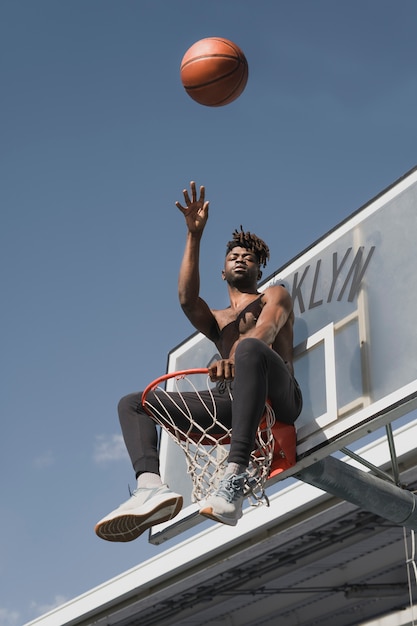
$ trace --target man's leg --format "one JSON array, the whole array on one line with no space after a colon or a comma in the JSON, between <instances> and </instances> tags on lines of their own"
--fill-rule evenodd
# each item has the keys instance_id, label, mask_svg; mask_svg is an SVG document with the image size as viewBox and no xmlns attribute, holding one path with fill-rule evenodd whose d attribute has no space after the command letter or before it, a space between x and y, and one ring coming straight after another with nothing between
<instances>
[{"instance_id":1,"label":"man's leg","mask_svg":"<svg viewBox=\"0 0 417 626\"><path fill-rule=\"evenodd\" d=\"M249 464L250 455L255 446L256 432L265 409L265 401L269 398L278 420L292 424L301 412L302 402L298 386L281 357L264 343L256 339L247 338L238 345L235 355L235 377L233 385L232 432L231 446L226 471L217 491L206 501L200 510L200 514L220 522L234 526L242 515L246 469Z\"/></svg>"},{"instance_id":2,"label":"man's leg","mask_svg":"<svg viewBox=\"0 0 417 626\"><path fill-rule=\"evenodd\" d=\"M167 521L177 515L182 507L183 499L181 495L171 491L167 485L162 484L159 474L158 439L156 425L152 419L144 410L141 405L142 393L133 393L121 399L118 406L119 418L126 447L132 462L137 480L137 488L128 500L98 522L95 528L96 534L103 539L115 542L125 542L134 540L153 525Z\"/></svg>"},{"instance_id":3,"label":"man's leg","mask_svg":"<svg viewBox=\"0 0 417 626\"><path fill-rule=\"evenodd\" d=\"M118 407L118 412L120 424L125 445L132 463L136 478L142 473L147 472L159 474L158 437L155 421L149 416L143 408L141 403L142 393L133 393L123 397L119 402Z\"/></svg>"},{"instance_id":4,"label":"man's leg","mask_svg":"<svg viewBox=\"0 0 417 626\"><path fill-rule=\"evenodd\" d=\"M235 356L235 379L233 385L232 441L229 457L229 461L248 467L251 452L254 448L256 432L265 409L266 400L269 399L278 421L290 424L294 423L301 411L302 405L301 395L298 386L282 358L262 341L248 337L238 345Z\"/></svg>"},{"instance_id":5,"label":"man's leg","mask_svg":"<svg viewBox=\"0 0 417 626\"><path fill-rule=\"evenodd\" d=\"M155 524L161 523L175 517L181 509L183 500L182 496L171 491L167 485L162 484L159 472L158 439L156 424L143 408L141 403L142 393L133 393L121 399L118 406L119 417L124 439L137 479L137 488L128 500L100 521L95 528L96 534L102 538L111 541L131 541ZM216 431L215 424L196 394L189 392L181 394L173 393L168 394L152 392L148 396L148 401L152 404L162 403L178 427L185 431L189 429L189 421L181 410L184 400L194 419L203 428ZM220 397L216 402L218 418L224 423L231 425L231 401L224 395L213 392ZM209 392L203 392L199 395L210 402Z\"/></svg>"}]
</instances>

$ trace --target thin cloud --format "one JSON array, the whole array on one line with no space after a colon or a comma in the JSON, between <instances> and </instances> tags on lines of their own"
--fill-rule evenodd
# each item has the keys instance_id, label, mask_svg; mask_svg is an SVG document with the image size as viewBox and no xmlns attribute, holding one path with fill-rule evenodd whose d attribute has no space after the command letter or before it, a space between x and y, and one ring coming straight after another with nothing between
<instances>
[{"instance_id":1,"label":"thin cloud","mask_svg":"<svg viewBox=\"0 0 417 626\"><path fill-rule=\"evenodd\" d=\"M108 435L96 435L93 456L94 462L98 464L103 464L116 461L125 460L127 456L127 454L122 435L118 434Z\"/></svg>"},{"instance_id":2,"label":"thin cloud","mask_svg":"<svg viewBox=\"0 0 417 626\"><path fill-rule=\"evenodd\" d=\"M17 611L8 609L0 608L0 626L17 626L20 615Z\"/></svg>"},{"instance_id":3,"label":"thin cloud","mask_svg":"<svg viewBox=\"0 0 417 626\"><path fill-rule=\"evenodd\" d=\"M53 454L50 450L48 450L43 453L35 458L33 462L34 467L38 469L49 467L55 463L55 458Z\"/></svg>"},{"instance_id":4,"label":"thin cloud","mask_svg":"<svg viewBox=\"0 0 417 626\"><path fill-rule=\"evenodd\" d=\"M33 612L38 615L42 615L49 612L67 602L68 598L58 593L50 604L39 604L36 602L31 603L30 607Z\"/></svg>"}]
</instances>

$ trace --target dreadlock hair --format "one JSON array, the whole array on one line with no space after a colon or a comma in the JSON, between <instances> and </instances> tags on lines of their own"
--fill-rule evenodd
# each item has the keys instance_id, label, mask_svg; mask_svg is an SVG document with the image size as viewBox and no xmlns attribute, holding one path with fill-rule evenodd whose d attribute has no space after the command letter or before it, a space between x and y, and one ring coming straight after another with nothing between
<instances>
[{"instance_id":1,"label":"dreadlock hair","mask_svg":"<svg viewBox=\"0 0 417 626\"><path fill-rule=\"evenodd\" d=\"M226 255L235 247L243 247L253 252L256 256L260 265L265 267L270 256L268 247L264 241L248 231L244 232L241 224L239 232L237 229L233 232L233 239L227 243L226 251Z\"/></svg>"}]
</instances>

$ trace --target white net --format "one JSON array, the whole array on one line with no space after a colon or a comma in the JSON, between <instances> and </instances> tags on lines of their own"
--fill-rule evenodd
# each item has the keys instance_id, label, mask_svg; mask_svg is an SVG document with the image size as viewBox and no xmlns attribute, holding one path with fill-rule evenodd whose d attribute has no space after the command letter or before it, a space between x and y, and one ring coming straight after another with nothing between
<instances>
[{"instance_id":1,"label":"white net","mask_svg":"<svg viewBox=\"0 0 417 626\"><path fill-rule=\"evenodd\" d=\"M205 499L217 486L224 473L230 446L231 428L227 428L218 420L216 402L212 392L213 386L207 374L207 370L191 370L169 374L150 384L144 393L142 402L147 411L154 419L182 449L186 458L187 470L192 480L192 499L197 502ZM274 438L271 429L275 422L275 415L268 403L265 408L265 412L257 432L256 440L249 467L248 494L253 505L265 500L268 504L264 489L269 473L274 453ZM209 426L204 428L195 422L185 396L185 392L193 392L199 400L210 418ZM169 407L174 406L186 418L189 425L186 430L180 429L171 417ZM207 392L203 397L197 381L202 373L206 373L205 384ZM162 384L166 379L172 379L173 389L166 391ZM178 393L178 401L174 402L170 395L171 391ZM225 392L232 398L231 386L225 385ZM149 397L148 391L158 391ZM214 436L209 431L217 433Z\"/></svg>"}]
</instances>

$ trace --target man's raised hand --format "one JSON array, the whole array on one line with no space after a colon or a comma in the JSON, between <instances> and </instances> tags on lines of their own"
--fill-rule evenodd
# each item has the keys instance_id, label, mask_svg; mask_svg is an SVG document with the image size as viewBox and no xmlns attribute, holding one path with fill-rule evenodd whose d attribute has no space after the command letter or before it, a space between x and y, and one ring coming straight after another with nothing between
<instances>
[{"instance_id":1,"label":"man's raised hand","mask_svg":"<svg viewBox=\"0 0 417 626\"><path fill-rule=\"evenodd\" d=\"M196 183L192 180L190 184L191 194L191 200L187 189L183 190L185 206L181 205L178 201L175 204L177 207L184 215L189 232L199 233L203 231L208 218L209 201L205 201L205 186L200 186L200 196L197 201Z\"/></svg>"}]
</instances>

